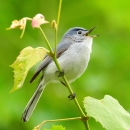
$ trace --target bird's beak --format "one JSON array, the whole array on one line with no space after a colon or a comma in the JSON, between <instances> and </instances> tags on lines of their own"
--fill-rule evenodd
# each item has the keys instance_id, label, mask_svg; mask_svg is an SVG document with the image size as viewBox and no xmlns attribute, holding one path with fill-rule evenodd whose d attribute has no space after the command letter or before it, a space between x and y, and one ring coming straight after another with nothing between
<instances>
[{"instance_id":1,"label":"bird's beak","mask_svg":"<svg viewBox=\"0 0 130 130\"><path fill-rule=\"evenodd\" d=\"M97 26L93 27L93 28L88 30L85 35L88 36L88 34L90 34L94 29L98 27L99 26ZM93 36L93 38L98 36L100 35L91 35L92 38Z\"/></svg>"}]
</instances>

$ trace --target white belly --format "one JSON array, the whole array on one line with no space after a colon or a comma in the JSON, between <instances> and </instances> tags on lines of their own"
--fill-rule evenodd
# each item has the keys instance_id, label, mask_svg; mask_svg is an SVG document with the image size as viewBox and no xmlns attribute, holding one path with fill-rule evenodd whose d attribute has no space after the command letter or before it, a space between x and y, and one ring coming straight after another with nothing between
<instances>
[{"instance_id":1,"label":"white belly","mask_svg":"<svg viewBox=\"0 0 130 130\"><path fill-rule=\"evenodd\" d=\"M66 77L69 82L73 82L76 79L81 76L87 67L90 57L92 42L92 38L90 37L89 41L91 42L88 42L88 38L86 42L82 43L83 42L73 43L69 48L69 49L64 52L58 59L58 61L65 74ZM44 76L47 81L48 79L48 82L53 81L59 81L61 78L58 77L56 73L56 71L58 71L57 67L55 66L54 62L53 62L49 64L44 73Z\"/></svg>"}]
</instances>

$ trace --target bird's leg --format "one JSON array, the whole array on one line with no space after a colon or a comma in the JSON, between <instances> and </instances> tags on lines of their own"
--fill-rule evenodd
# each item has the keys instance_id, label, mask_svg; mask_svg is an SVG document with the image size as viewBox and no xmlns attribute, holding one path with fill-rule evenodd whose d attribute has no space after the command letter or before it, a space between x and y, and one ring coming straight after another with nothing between
<instances>
[{"instance_id":1,"label":"bird's leg","mask_svg":"<svg viewBox=\"0 0 130 130\"><path fill-rule=\"evenodd\" d=\"M66 87L66 84L64 82L60 81L65 87Z\"/></svg>"},{"instance_id":2,"label":"bird's leg","mask_svg":"<svg viewBox=\"0 0 130 130\"><path fill-rule=\"evenodd\" d=\"M76 94L74 93L68 96L69 101L70 100L73 100L76 96ZM59 73L58 76L59 77L64 76L64 71L62 70L61 72L57 71ZM60 81L65 87L66 87L66 84L64 82Z\"/></svg>"},{"instance_id":3,"label":"bird's leg","mask_svg":"<svg viewBox=\"0 0 130 130\"><path fill-rule=\"evenodd\" d=\"M69 101L70 100L73 100L76 96L76 94L74 93L68 96ZM60 81L65 87L66 87L66 84L64 82Z\"/></svg>"},{"instance_id":4,"label":"bird's leg","mask_svg":"<svg viewBox=\"0 0 130 130\"><path fill-rule=\"evenodd\" d=\"M76 96L76 94L74 93L68 96L69 101L70 100L73 100Z\"/></svg>"}]
</instances>

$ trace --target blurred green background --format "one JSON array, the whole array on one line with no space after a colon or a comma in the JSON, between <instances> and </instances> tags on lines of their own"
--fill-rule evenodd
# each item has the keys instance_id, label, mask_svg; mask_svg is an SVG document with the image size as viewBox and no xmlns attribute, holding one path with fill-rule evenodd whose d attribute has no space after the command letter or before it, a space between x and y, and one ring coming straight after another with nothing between
<instances>
[{"instance_id":1,"label":"blurred green background","mask_svg":"<svg viewBox=\"0 0 130 130\"><path fill-rule=\"evenodd\" d=\"M130 111L130 0L118 0L108 1L100 0L100 2L95 0L87 1L89 0L71 1L63 0L62 7L61 16L58 35L58 40L59 42L63 35L70 27L80 26L89 29L97 25L99 26L93 32L93 34L100 34L100 37L94 39L93 46L93 51L91 55L91 59L87 69L83 75L73 83L71 85L74 91L77 95L77 99L83 108L83 104L82 102L85 96L91 96L99 99L103 98L106 94L110 95L117 99L124 108L128 111ZM23 123L20 119L23 111L26 105L33 93L37 85L38 78L34 83L30 84L29 82L38 64L30 70L26 80L23 87L19 90L13 93L9 94L9 92L13 86L13 69L9 67L14 61L19 54L22 49L28 46L36 47L41 46L46 46L44 41L38 29L32 29L29 22L27 23L27 27L24 35L22 39L20 39L21 31L17 29L8 31L4 30L9 27L11 23L14 19L20 19L27 16L30 17L34 17L38 13L42 13L45 17L51 24L52 19L57 19L57 15L58 7L59 0L34 0L30 1L25 0L21 1L11 0L6 0L8 1L1 0L0 5L0 66L0 130L27 130L31 129L40 123L44 120L49 119L54 119L72 117L79 116L78 111L73 101L70 101L66 98L69 94L67 90L64 86L59 83L52 83L47 86L41 98L39 103L30 119L28 123ZM50 128L52 124L62 124L68 130L84 130L84 127L81 121L74 121L70 122L49 123L43 127ZM51 27L49 23L45 25L41 25L48 38L53 48L54 46L54 31ZM91 118L89 122L91 130L104 130L101 125Z\"/></svg>"}]
</instances>

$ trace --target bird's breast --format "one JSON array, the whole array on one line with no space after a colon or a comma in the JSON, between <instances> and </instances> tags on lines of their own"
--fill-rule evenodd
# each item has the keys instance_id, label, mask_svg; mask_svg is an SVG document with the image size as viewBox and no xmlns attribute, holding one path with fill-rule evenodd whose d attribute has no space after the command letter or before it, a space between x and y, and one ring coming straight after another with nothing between
<instances>
[{"instance_id":1,"label":"bird's breast","mask_svg":"<svg viewBox=\"0 0 130 130\"><path fill-rule=\"evenodd\" d=\"M84 42L80 42L74 43L69 47L69 49L64 52L60 58L58 58L58 60L61 66L64 71L67 78L70 82L74 81L75 79L82 75L82 74L85 70L87 67L90 57L92 42L89 43L85 41Z\"/></svg>"}]
</instances>

